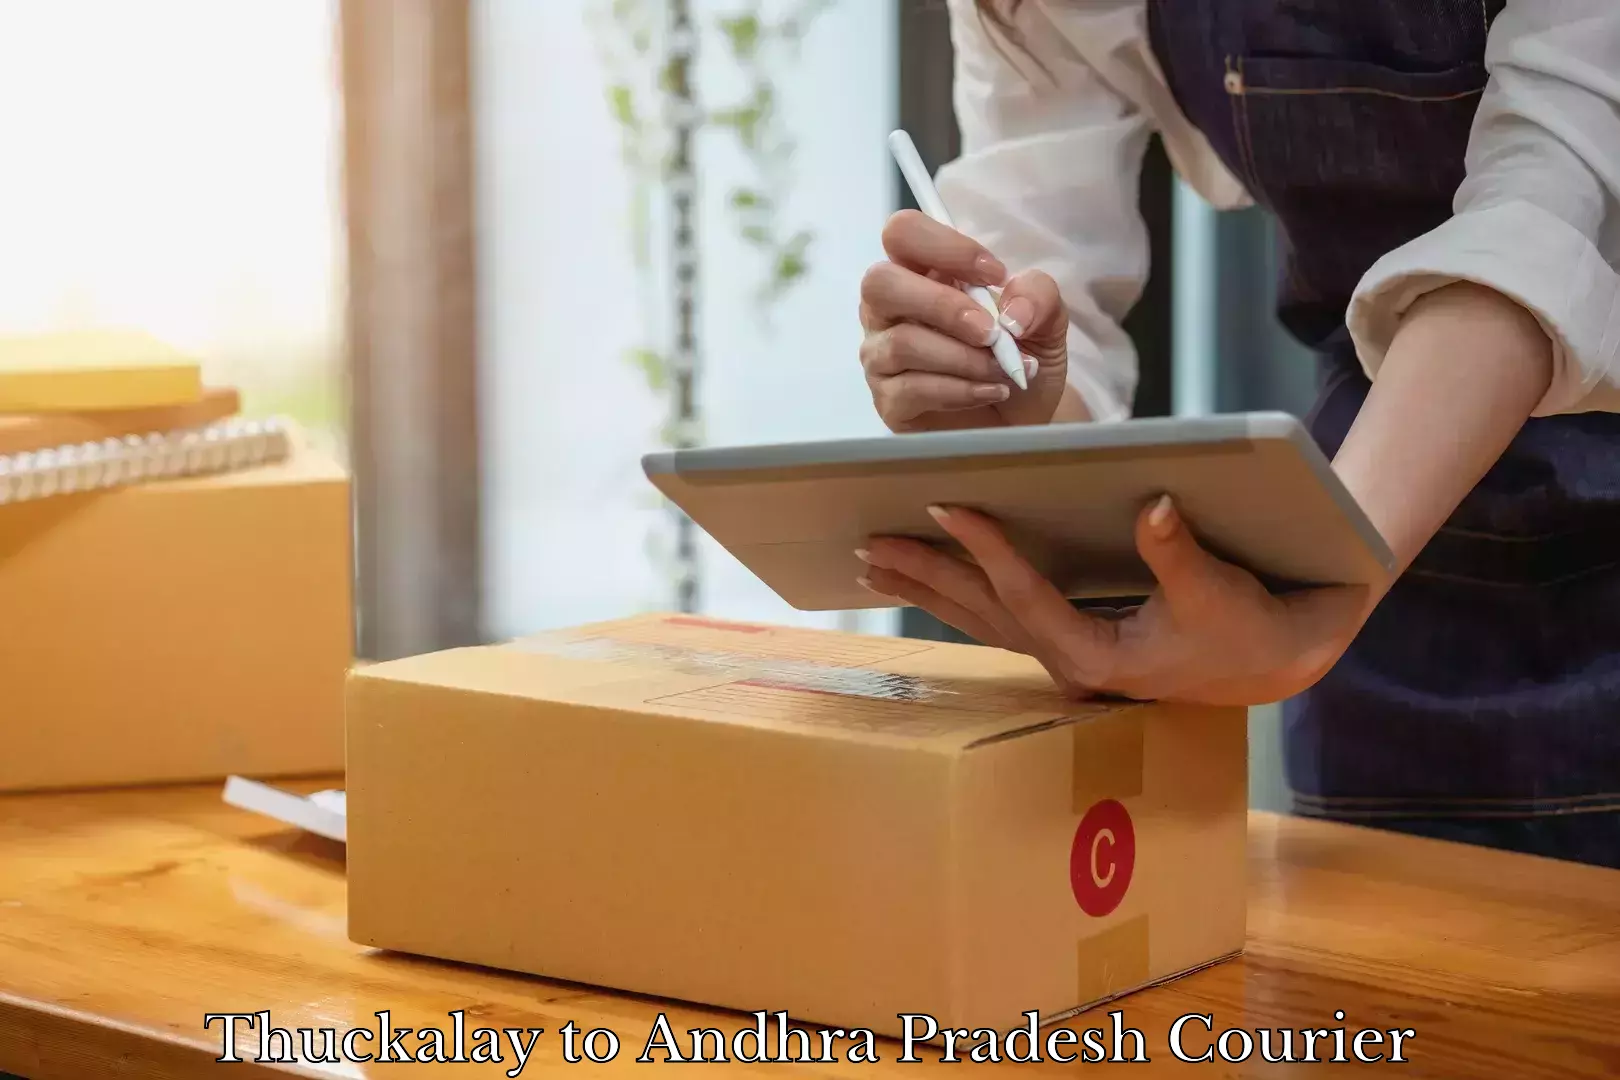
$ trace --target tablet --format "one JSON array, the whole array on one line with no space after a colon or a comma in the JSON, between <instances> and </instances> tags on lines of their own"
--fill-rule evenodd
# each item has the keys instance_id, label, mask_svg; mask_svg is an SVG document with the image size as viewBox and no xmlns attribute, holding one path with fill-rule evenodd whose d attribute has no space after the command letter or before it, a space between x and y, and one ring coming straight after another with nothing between
<instances>
[{"instance_id":1,"label":"tablet","mask_svg":"<svg viewBox=\"0 0 1620 1080\"><path fill-rule=\"evenodd\" d=\"M975 508L998 520L1019 550L1068 597L1079 601L1141 597L1153 592L1154 578L1135 550L1135 523L1140 510L1160 494L1169 493L1196 536L1214 553L1254 573L1275 590L1314 585L1373 584L1392 574L1395 559L1301 423L1283 412L979 429L807 443L690 449L652 453L643 458L644 473L663 495L795 609L811 611L897 607L901 602L873 594L856 583L866 568L854 554L874 534L911 537L962 553L925 511L932 504Z\"/></svg>"}]
</instances>

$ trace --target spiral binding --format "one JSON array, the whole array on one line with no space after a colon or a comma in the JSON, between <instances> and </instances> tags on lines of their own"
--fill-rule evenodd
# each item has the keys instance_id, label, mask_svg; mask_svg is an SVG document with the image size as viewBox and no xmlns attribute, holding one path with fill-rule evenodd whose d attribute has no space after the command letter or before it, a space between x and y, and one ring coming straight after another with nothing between
<instances>
[{"instance_id":1,"label":"spiral binding","mask_svg":"<svg viewBox=\"0 0 1620 1080\"><path fill-rule=\"evenodd\" d=\"M0 505L80 492L102 490L148 480L194 476L238 470L285 460L290 450L289 425L282 419L256 420L231 418L198 429L116 438L0 457Z\"/></svg>"}]
</instances>

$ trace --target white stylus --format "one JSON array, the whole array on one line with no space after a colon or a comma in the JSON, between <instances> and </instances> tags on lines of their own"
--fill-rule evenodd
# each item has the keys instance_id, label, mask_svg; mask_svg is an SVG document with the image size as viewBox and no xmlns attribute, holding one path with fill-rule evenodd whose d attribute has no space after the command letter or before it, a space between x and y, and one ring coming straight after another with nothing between
<instances>
[{"instance_id":1,"label":"white stylus","mask_svg":"<svg viewBox=\"0 0 1620 1080\"><path fill-rule=\"evenodd\" d=\"M895 130L888 139L891 152L922 212L935 221L952 228L954 224L909 134L903 130ZM962 284L962 290L992 316L995 336L990 344L993 354L1004 371L1021 390L1027 389L1023 357L1014 338L999 324L999 310L993 295L984 287Z\"/></svg>"}]
</instances>

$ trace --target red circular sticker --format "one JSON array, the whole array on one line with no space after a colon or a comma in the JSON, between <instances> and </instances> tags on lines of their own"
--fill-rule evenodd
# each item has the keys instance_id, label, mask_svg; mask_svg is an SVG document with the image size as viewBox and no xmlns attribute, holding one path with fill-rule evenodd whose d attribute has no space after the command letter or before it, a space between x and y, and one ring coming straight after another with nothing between
<instances>
[{"instance_id":1,"label":"red circular sticker","mask_svg":"<svg viewBox=\"0 0 1620 1080\"><path fill-rule=\"evenodd\" d=\"M1122 901L1129 886L1134 868L1135 848L1134 829L1129 815L1122 803L1112 800L1104 800L1093 805L1083 817L1076 832L1071 850L1070 873L1072 890L1081 909L1090 917L1103 917L1114 911Z\"/></svg>"}]
</instances>

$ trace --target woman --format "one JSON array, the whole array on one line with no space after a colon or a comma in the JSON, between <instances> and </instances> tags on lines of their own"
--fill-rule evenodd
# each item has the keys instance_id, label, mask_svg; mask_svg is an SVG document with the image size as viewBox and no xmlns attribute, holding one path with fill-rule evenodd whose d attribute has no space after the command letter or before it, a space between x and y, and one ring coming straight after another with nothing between
<instances>
[{"instance_id":1,"label":"woman","mask_svg":"<svg viewBox=\"0 0 1620 1080\"><path fill-rule=\"evenodd\" d=\"M1325 386L1308 423L1341 477L1388 541L1403 573L1375 592L1333 588L1272 597L1249 575L1204 553L1168 498L1143 511L1137 541L1160 586L1144 606L1117 620L1077 611L1023 561L991 521L964 508L932 511L973 557L973 565L891 537L867 545L868 587L923 608L982 642L1032 654L1070 692L1246 705L1285 700L1286 769L1300 812L1620 867L1620 359L1620 2L1596 0L951 0L963 155L938 177L961 234L909 212L895 216L883 236L888 258L862 282L863 366L879 412L894 431L1123 418L1132 398L1135 357L1119 325L1145 279L1147 242L1135 203L1139 162L1154 131L1185 181L1219 207L1255 201L1273 212L1286 242L1279 318L1323 358ZM1002 325L1019 340L1034 373L1028 392L1012 389L983 346L994 328L950 280L1001 286Z\"/></svg>"}]
</instances>

